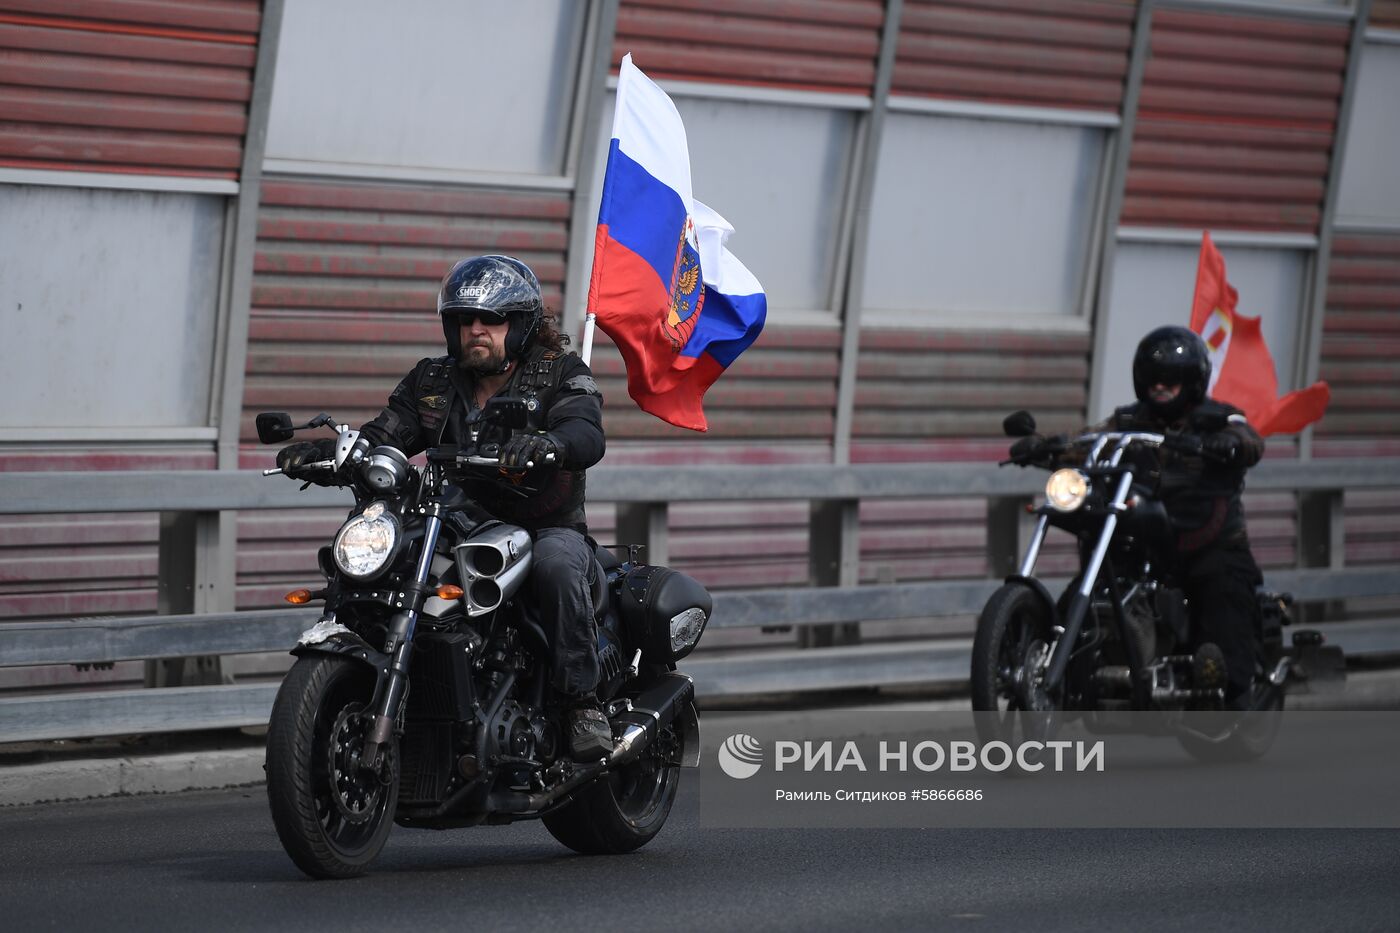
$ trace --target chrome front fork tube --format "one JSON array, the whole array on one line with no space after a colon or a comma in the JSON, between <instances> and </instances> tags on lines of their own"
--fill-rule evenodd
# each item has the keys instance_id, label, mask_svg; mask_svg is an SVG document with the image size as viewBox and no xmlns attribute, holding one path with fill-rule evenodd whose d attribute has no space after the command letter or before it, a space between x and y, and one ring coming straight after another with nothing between
<instances>
[{"instance_id":1,"label":"chrome front fork tube","mask_svg":"<svg viewBox=\"0 0 1400 933\"><path fill-rule=\"evenodd\" d=\"M1126 472L1121 476L1098 540L1089 561L1085 564L1079 586L1071 600L1063 620L1064 630L1054 644L1049 665L1043 683L1047 692L1054 692L1060 685L1091 602L1091 596L1112 541L1120 515L1126 508L1125 504L1132 484L1132 472Z\"/></svg>"},{"instance_id":2,"label":"chrome front fork tube","mask_svg":"<svg viewBox=\"0 0 1400 933\"><path fill-rule=\"evenodd\" d=\"M1023 577L1031 577L1045 538L1048 525L1048 515L1041 515L1037 522L1019 569L1019 575Z\"/></svg>"},{"instance_id":3,"label":"chrome front fork tube","mask_svg":"<svg viewBox=\"0 0 1400 933\"><path fill-rule=\"evenodd\" d=\"M389 639L390 663L382 688L378 693L380 700L363 756L364 765L375 766L379 747L389 741L397 714L407 690L409 661L415 629L421 607L426 597L426 589L442 524L440 512L431 512L426 519L422 547L414 577L416 585L414 590L400 594L405 608L391 620Z\"/></svg>"}]
</instances>

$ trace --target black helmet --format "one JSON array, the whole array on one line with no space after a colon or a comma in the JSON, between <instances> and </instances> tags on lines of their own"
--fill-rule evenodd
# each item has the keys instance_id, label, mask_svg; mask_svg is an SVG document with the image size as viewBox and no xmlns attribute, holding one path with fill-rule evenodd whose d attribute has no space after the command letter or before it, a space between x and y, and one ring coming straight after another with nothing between
<instances>
[{"instance_id":1,"label":"black helmet","mask_svg":"<svg viewBox=\"0 0 1400 933\"><path fill-rule=\"evenodd\" d=\"M484 312L483 317L494 315L501 321L509 321L505 350L508 359L520 358L533 344L543 319L543 302L538 279L527 265L514 258L498 255L488 255L459 260L443 278L438 295L437 307L450 355L457 360L461 358L460 327L454 317L463 312Z\"/></svg>"},{"instance_id":2,"label":"black helmet","mask_svg":"<svg viewBox=\"0 0 1400 933\"><path fill-rule=\"evenodd\" d=\"M1133 363L1133 381L1137 397L1154 415L1165 421L1173 421L1205 399L1211 371L1211 365L1205 344L1197 334L1183 326L1163 326L1152 331L1138 344ZM1149 388L1158 383L1166 385L1180 385L1181 389L1177 396L1165 405L1153 404Z\"/></svg>"}]
</instances>

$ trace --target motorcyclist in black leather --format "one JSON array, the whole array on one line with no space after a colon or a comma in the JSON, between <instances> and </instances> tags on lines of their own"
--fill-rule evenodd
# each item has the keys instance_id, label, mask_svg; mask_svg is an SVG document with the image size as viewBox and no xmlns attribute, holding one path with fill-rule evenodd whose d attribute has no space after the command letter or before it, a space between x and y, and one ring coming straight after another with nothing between
<instances>
[{"instance_id":1,"label":"motorcyclist in black leather","mask_svg":"<svg viewBox=\"0 0 1400 933\"><path fill-rule=\"evenodd\" d=\"M552 683L569 715L570 746L576 760L594 760L612 750L611 732L594 694L600 674L592 593L597 567L584 513L585 470L603 458L602 397L586 363L563 348L564 340L546 319L538 280L526 264L506 256L481 256L458 261L442 280L437 303L449 355L421 360L392 392L383 411L360 429L370 446L393 445L410 457L430 447L466 444L492 396L521 397L529 415L529 428L511 437L500 449L501 465L539 491L524 496L510 484L463 475L453 480L474 504L494 518L529 529L535 538L528 604L550 638L553 656ZM301 464L329 458L333 439L293 444L279 452L278 463L291 476Z\"/></svg>"},{"instance_id":2,"label":"motorcyclist in black leather","mask_svg":"<svg viewBox=\"0 0 1400 933\"><path fill-rule=\"evenodd\" d=\"M1241 498L1246 470L1260 461L1265 444L1240 409L1206 396L1212 366L1202 338L1185 327L1168 326L1153 330L1138 344L1133 363L1133 379L1137 402L1116 409L1108 419L1087 431L1138 431L1165 434L1166 440L1160 449L1134 448L1138 478L1158 494L1176 531L1177 576L1191 607L1193 626L1200 647L1196 657L1207 669L1216 657L1224 664L1223 678L1211 671L1198 672L1224 680L1226 706L1237 709L1246 708L1256 666L1259 606L1256 591L1263 579L1250 548ZM1033 448L1052 449L1060 443L1033 436L1017 442L1023 453ZM1063 463L1077 465L1079 461L1067 457Z\"/></svg>"},{"instance_id":3,"label":"motorcyclist in black leather","mask_svg":"<svg viewBox=\"0 0 1400 933\"><path fill-rule=\"evenodd\" d=\"M1133 364L1134 387L1139 402L1117 409L1110 420L1116 429L1162 432L1167 438L1157 455L1157 470L1146 477L1156 487L1177 534L1178 576L1190 605L1199 644L1198 660L1210 658L1209 643L1219 647L1225 666L1225 702L1229 708L1246 708L1256 668L1258 650L1259 606L1256 591L1263 578L1251 552L1241 498L1246 470L1260 461L1265 443L1240 409L1206 396L1211 370L1207 349L1199 336L1185 327L1173 326L1153 330L1139 344Z\"/></svg>"}]
</instances>

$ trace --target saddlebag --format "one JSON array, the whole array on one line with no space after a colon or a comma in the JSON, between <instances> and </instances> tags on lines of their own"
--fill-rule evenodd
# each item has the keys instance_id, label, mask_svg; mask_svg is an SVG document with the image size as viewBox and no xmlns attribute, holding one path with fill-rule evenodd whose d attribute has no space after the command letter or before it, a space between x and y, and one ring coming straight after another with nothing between
<instances>
[{"instance_id":1,"label":"saddlebag","mask_svg":"<svg viewBox=\"0 0 1400 933\"><path fill-rule=\"evenodd\" d=\"M698 642L712 612L712 597L699 582L670 568L660 566L638 565L619 578L616 596L628 643L641 649L646 660L652 663L673 663L687 656Z\"/></svg>"}]
</instances>

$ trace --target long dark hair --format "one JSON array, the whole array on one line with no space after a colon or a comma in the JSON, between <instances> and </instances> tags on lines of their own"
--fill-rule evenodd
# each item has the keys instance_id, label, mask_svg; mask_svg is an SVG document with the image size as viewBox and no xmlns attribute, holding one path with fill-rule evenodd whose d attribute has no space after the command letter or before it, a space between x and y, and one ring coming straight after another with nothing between
<instances>
[{"instance_id":1,"label":"long dark hair","mask_svg":"<svg viewBox=\"0 0 1400 933\"><path fill-rule=\"evenodd\" d=\"M535 341L537 345L556 352L563 352L571 342L570 337L557 329L556 324L558 319L556 313L546 307L537 332Z\"/></svg>"}]
</instances>

